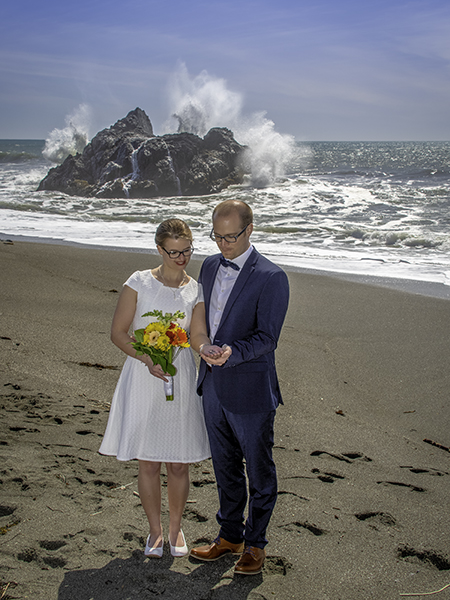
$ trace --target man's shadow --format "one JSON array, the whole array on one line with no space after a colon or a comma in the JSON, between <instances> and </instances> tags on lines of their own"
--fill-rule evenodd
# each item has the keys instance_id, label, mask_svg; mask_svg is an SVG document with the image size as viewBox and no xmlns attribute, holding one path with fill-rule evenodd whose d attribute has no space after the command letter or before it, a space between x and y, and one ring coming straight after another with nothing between
<instances>
[{"instance_id":1,"label":"man's shadow","mask_svg":"<svg viewBox=\"0 0 450 600\"><path fill-rule=\"evenodd\" d=\"M263 582L262 574L248 576L234 575L233 570L236 560L231 556L225 556L218 561L205 563L192 558L188 558L189 564L183 567L184 572L177 572L170 569L174 561L172 556L165 554L162 559L147 559L140 550L135 550L129 559L115 559L100 569L89 569L67 572L59 588L58 600L125 600L137 598L141 600L158 597L169 599L198 600L202 599L233 600L245 600L253 589Z\"/></svg>"}]
</instances>

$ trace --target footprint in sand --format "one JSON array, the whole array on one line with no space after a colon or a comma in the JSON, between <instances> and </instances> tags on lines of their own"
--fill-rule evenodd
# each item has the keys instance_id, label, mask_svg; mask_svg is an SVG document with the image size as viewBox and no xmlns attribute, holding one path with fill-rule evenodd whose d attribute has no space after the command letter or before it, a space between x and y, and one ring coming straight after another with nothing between
<instances>
[{"instance_id":1,"label":"footprint in sand","mask_svg":"<svg viewBox=\"0 0 450 600\"><path fill-rule=\"evenodd\" d=\"M284 557L272 556L268 555L266 558L264 565L263 570L266 575L282 575L286 577L288 570L292 568L292 564Z\"/></svg>"},{"instance_id":2,"label":"footprint in sand","mask_svg":"<svg viewBox=\"0 0 450 600\"><path fill-rule=\"evenodd\" d=\"M361 460L367 462L372 462L372 459L359 452L353 452L340 454L336 453L332 453L325 451L318 450L312 452L309 456L319 456L326 455L328 456L344 462L351 463L356 460Z\"/></svg>"},{"instance_id":3,"label":"footprint in sand","mask_svg":"<svg viewBox=\"0 0 450 600\"><path fill-rule=\"evenodd\" d=\"M444 556L434 551L430 550L417 550L413 548L406 545L399 547L398 552L399 557L404 559L413 558L419 559L421 561L429 564L435 567L439 570L450 570L450 561Z\"/></svg>"},{"instance_id":4,"label":"footprint in sand","mask_svg":"<svg viewBox=\"0 0 450 600\"><path fill-rule=\"evenodd\" d=\"M199 488L203 487L207 485L215 484L215 480L206 479L202 479L200 480L194 480L192 481L192 485L197 488Z\"/></svg>"},{"instance_id":5,"label":"footprint in sand","mask_svg":"<svg viewBox=\"0 0 450 600\"><path fill-rule=\"evenodd\" d=\"M418 468L410 466L400 466L401 469L408 469L411 473L418 474L428 474L431 476L440 476L449 475L449 473L444 471L442 471L432 468Z\"/></svg>"},{"instance_id":6,"label":"footprint in sand","mask_svg":"<svg viewBox=\"0 0 450 600\"><path fill-rule=\"evenodd\" d=\"M318 468L314 468L310 471L315 474L318 474L318 479L323 482L328 483L334 483L336 479L344 479L346 478L342 475L338 474L334 472L321 472Z\"/></svg>"},{"instance_id":7,"label":"footprint in sand","mask_svg":"<svg viewBox=\"0 0 450 600\"><path fill-rule=\"evenodd\" d=\"M40 547L46 550L53 551L60 549L62 547L67 545L66 541L60 540L53 540L55 541L47 540L43 540L39 542Z\"/></svg>"},{"instance_id":8,"label":"footprint in sand","mask_svg":"<svg viewBox=\"0 0 450 600\"><path fill-rule=\"evenodd\" d=\"M427 489L418 486L414 486L414 485L401 482L391 481L378 481L377 484L388 485L403 487L409 488L411 490L417 492L425 492L426 490Z\"/></svg>"},{"instance_id":9,"label":"footprint in sand","mask_svg":"<svg viewBox=\"0 0 450 600\"><path fill-rule=\"evenodd\" d=\"M0 517L9 516L13 514L17 508L18 507L14 507L6 505L0 505Z\"/></svg>"},{"instance_id":10,"label":"footprint in sand","mask_svg":"<svg viewBox=\"0 0 450 600\"><path fill-rule=\"evenodd\" d=\"M205 522L209 520L208 517L205 516L200 513L196 510L192 508L188 507L186 507L184 511L183 516L184 519L196 522Z\"/></svg>"},{"instance_id":11,"label":"footprint in sand","mask_svg":"<svg viewBox=\"0 0 450 600\"><path fill-rule=\"evenodd\" d=\"M307 522L302 522L296 521L284 525L280 525L279 527L285 529L290 532L301 532L301 530L305 529L311 533L316 536L326 535L327 531L319 527L314 524L311 524Z\"/></svg>"},{"instance_id":12,"label":"footprint in sand","mask_svg":"<svg viewBox=\"0 0 450 600\"><path fill-rule=\"evenodd\" d=\"M367 521L370 523L377 522L387 526L396 526L396 520L393 516L388 513L380 512L366 512L362 513L358 513L354 515L358 520L363 522Z\"/></svg>"}]
</instances>

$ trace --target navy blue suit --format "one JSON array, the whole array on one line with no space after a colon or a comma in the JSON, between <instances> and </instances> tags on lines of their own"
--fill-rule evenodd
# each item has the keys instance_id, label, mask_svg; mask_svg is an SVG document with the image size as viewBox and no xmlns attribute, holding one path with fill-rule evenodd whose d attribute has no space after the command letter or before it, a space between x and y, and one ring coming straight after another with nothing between
<instances>
[{"instance_id":1,"label":"navy blue suit","mask_svg":"<svg viewBox=\"0 0 450 600\"><path fill-rule=\"evenodd\" d=\"M208 369L205 362L201 361L198 382L198 393L203 395L205 415L219 495L220 507L217 518L221 528L219 535L232 543L238 543L245 539L246 544L263 548L267 543L265 534L277 497L276 471L272 456L273 438L273 426L276 408L282 401L275 365L275 351L288 306L289 294L288 280L285 272L253 249L238 276L227 302L215 338L210 342L217 345L228 344L232 349L232 354L225 364ZM202 266L199 279L204 291L207 332L210 333L209 314L211 294L219 264L219 254L206 259ZM247 521L244 526L244 511L247 501L244 459L248 477L250 498Z\"/></svg>"}]
</instances>

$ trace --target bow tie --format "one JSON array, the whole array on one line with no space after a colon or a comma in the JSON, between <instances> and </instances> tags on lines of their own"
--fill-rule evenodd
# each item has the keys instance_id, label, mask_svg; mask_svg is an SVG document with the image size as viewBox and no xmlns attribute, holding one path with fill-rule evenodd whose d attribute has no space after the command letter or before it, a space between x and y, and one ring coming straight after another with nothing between
<instances>
[{"instance_id":1,"label":"bow tie","mask_svg":"<svg viewBox=\"0 0 450 600\"><path fill-rule=\"evenodd\" d=\"M238 271L240 270L240 267L236 264L226 259L222 256L220 258L220 263L225 267L230 267L235 270Z\"/></svg>"}]
</instances>

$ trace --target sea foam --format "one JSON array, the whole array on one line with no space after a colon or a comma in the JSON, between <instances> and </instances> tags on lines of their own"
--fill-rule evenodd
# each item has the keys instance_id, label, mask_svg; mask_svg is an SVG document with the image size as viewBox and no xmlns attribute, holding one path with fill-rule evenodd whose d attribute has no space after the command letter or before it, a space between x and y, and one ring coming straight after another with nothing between
<instances>
[{"instance_id":1,"label":"sea foam","mask_svg":"<svg viewBox=\"0 0 450 600\"><path fill-rule=\"evenodd\" d=\"M74 155L78 152L82 152L89 140L90 108L87 104L80 104L74 112L66 117L66 127L62 129L55 128L51 132L46 140L44 148L42 152L45 158L55 163L60 164L70 155Z\"/></svg>"},{"instance_id":2,"label":"sea foam","mask_svg":"<svg viewBox=\"0 0 450 600\"><path fill-rule=\"evenodd\" d=\"M256 187L263 187L284 176L293 160L298 154L295 150L295 140L292 135L277 133L274 122L267 118L265 111L246 115L243 109L243 99L241 94L228 89L225 79L213 77L206 70L194 77L190 77L186 65L182 64L173 76L169 86L169 100L172 116L164 125L166 132L189 132L203 137L211 127L226 127L231 130L239 143L249 146L244 158L246 168L250 173L249 184Z\"/></svg>"}]
</instances>

